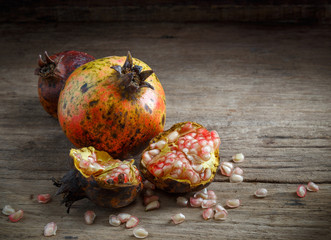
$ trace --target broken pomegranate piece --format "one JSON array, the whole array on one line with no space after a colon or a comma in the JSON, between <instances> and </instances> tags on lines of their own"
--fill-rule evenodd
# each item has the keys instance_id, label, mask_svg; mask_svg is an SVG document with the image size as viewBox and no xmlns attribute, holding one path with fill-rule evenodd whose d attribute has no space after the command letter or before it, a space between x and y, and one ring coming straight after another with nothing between
<instances>
[{"instance_id":1,"label":"broken pomegranate piece","mask_svg":"<svg viewBox=\"0 0 331 240\"><path fill-rule=\"evenodd\" d=\"M176 124L170 129L160 134L152 140L147 148L143 153L140 165L142 173L146 179L153 183L159 188L172 193L182 193L201 190L211 183L213 180L219 164L219 153L220 139L217 131L209 131L199 124L191 122L184 122Z\"/></svg>"},{"instance_id":2,"label":"broken pomegranate piece","mask_svg":"<svg viewBox=\"0 0 331 240\"><path fill-rule=\"evenodd\" d=\"M126 206L135 200L139 192L142 188L141 176L138 170L134 164L134 160L126 160L122 161L117 159L113 159L107 152L95 150L92 146L87 148L75 149L70 150L70 156L73 158L75 169L69 172L59 181L54 181L54 184L59 187L57 194L64 193L64 202L69 211L72 204L76 201L86 197L99 206L117 208Z\"/></svg>"}]
</instances>

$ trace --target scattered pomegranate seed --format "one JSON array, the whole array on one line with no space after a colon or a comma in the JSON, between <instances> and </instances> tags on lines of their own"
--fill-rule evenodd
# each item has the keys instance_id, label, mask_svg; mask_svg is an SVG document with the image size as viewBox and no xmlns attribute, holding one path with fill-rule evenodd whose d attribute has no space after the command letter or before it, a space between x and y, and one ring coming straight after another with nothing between
<instances>
[{"instance_id":1,"label":"scattered pomegranate seed","mask_svg":"<svg viewBox=\"0 0 331 240\"><path fill-rule=\"evenodd\" d=\"M267 189L263 188L258 188L260 189L256 190L254 195L257 197L261 198L266 197L268 193Z\"/></svg>"},{"instance_id":2,"label":"scattered pomegranate seed","mask_svg":"<svg viewBox=\"0 0 331 240\"><path fill-rule=\"evenodd\" d=\"M145 196L149 197L155 195L154 191L152 189L148 188L147 188L144 193L144 197Z\"/></svg>"},{"instance_id":3,"label":"scattered pomegranate seed","mask_svg":"<svg viewBox=\"0 0 331 240\"><path fill-rule=\"evenodd\" d=\"M159 196L155 195L149 197L145 196L144 199L144 204L145 206L154 201L158 201L159 200Z\"/></svg>"},{"instance_id":4,"label":"scattered pomegranate seed","mask_svg":"<svg viewBox=\"0 0 331 240\"><path fill-rule=\"evenodd\" d=\"M188 199L184 197L180 197L182 196L178 197L177 197L176 201L178 206L185 207L188 205Z\"/></svg>"},{"instance_id":5,"label":"scattered pomegranate seed","mask_svg":"<svg viewBox=\"0 0 331 240\"><path fill-rule=\"evenodd\" d=\"M230 177L230 182L233 183L238 183L243 182L243 176L241 175L236 174L232 174Z\"/></svg>"},{"instance_id":6,"label":"scattered pomegranate seed","mask_svg":"<svg viewBox=\"0 0 331 240\"><path fill-rule=\"evenodd\" d=\"M198 198L190 197L190 205L193 207L201 207L203 200L202 198Z\"/></svg>"},{"instance_id":7,"label":"scattered pomegranate seed","mask_svg":"<svg viewBox=\"0 0 331 240\"><path fill-rule=\"evenodd\" d=\"M203 218L206 220L210 219L214 217L214 210L212 208L208 208L204 210L202 214Z\"/></svg>"},{"instance_id":8,"label":"scattered pomegranate seed","mask_svg":"<svg viewBox=\"0 0 331 240\"><path fill-rule=\"evenodd\" d=\"M48 237L50 236L54 236L56 235L57 227L56 223L52 222L48 223L44 228L44 236Z\"/></svg>"},{"instance_id":9,"label":"scattered pomegranate seed","mask_svg":"<svg viewBox=\"0 0 331 240\"><path fill-rule=\"evenodd\" d=\"M207 193L208 195L208 199L211 200L216 200L217 198L217 197L214 191L210 190L209 189Z\"/></svg>"},{"instance_id":10,"label":"scattered pomegranate seed","mask_svg":"<svg viewBox=\"0 0 331 240\"><path fill-rule=\"evenodd\" d=\"M122 222L120 223L125 223L126 222L130 219L131 215L127 213L122 213L118 214L117 218L118 216L118 219Z\"/></svg>"},{"instance_id":11,"label":"scattered pomegranate seed","mask_svg":"<svg viewBox=\"0 0 331 240\"><path fill-rule=\"evenodd\" d=\"M85 223L89 225L93 224L94 221L96 217L96 215L94 211L89 210L85 212L84 217Z\"/></svg>"},{"instance_id":12,"label":"scattered pomegranate seed","mask_svg":"<svg viewBox=\"0 0 331 240\"><path fill-rule=\"evenodd\" d=\"M305 197L307 192L307 191L304 185L299 185L297 189L297 195L301 198Z\"/></svg>"},{"instance_id":13,"label":"scattered pomegranate seed","mask_svg":"<svg viewBox=\"0 0 331 240\"><path fill-rule=\"evenodd\" d=\"M44 203L42 204L48 203L51 199L51 195L49 194L40 194L37 196L37 201L40 203Z\"/></svg>"},{"instance_id":14,"label":"scattered pomegranate seed","mask_svg":"<svg viewBox=\"0 0 331 240\"><path fill-rule=\"evenodd\" d=\"M215 211L218 212L224 211L227 215L228 213L228 212L224 207L219 204L218 203L215 207Z\"/></svg>"},{"instance_id":15,"label":"scattered pomegranate seed","mask_svg":"<svg viewBox=\"0 0 331 240\"><path fill-rule=\"evenodd\" d=\"M139 219L137 217L133 216L132 215L126 223L126 228L133 228L137 226L139 222Z\"/></svg>"},{"instance_id":16,"label":"scattered pomegranate seed","mask_svg":"<svg viewBox=\"0 0 331 240\"><path fill-rule=\"evenodd\" d=\"M226 219L228 215L227 211L221 210L223 211L217 211L214 215L214 219L217 220L226 220Z\"/></svg>"},{"instance_id":17,"label":"scattered pomegranate seed","mask_svg":"<svg viewBox=\"0 0 331 240\"><path fill-rule=\"evenodd\" d=\"M23 210L19 210L9 215L9 220L12 222L18 222L21 218L22 220L22 218L24 214Z\"/></svg>"},{"instance_id":18,"label":"scattered pomegranate seed","mask_svg":"<svg viewBox=\"0 0 331 240\"><path fill-rule=\"evenodd\" d=\"M117 226L116 227L121 225L122 222L121 221L118 216L114 215L110 215L109 218L109 224L113 226Z\"/></svg>"},{"instance_id":19,"label":"scattered pomegranate seed","mask_svg":"<svg viewBox=\"0 0 331 240\"><path fill-rule=\"evenodd\" d=\"M142 227L136 227L133 231L133 235L137 238L138 238L142 239L147 237L148 236L148 232Z\"/></svg>"},{"instance_id":20,"label":"scattered pomegranate seed","mask_svg":"<svg viewBox=\"0 0 331 240\"><path fill-rule=\"evenodd\" d=\"M239 207L241 203L239 199L230 199L226 201L226 205L230 208L235 208Z\"/></svg>"},{"instance_id":21,"label":"scattered pomegranate seed","mask_svg":"<svg viewBox=\"0 0 331 240\"><path fill-rule=\"evenodd\" d=\"M155 185L149 181L147 180L146 179L143 183L144 188L146 189L150 189L154 190L155 189Z\"/></svg>"},{"instance_id":22,"label":"scattered pomegranate seed","mask_svg":"<svg viewBox=\"0 0 331 240\"><path fill-rule=\"evenodd\" d=\"M208 199L208 192L207 188L205 188L199 191L194 194L194 198L197 198Z\"/></svg>"},{"instance_id":23,"label":"scattered pomegranate seed","mask_svg":"<svg viewBox=\"0 0 331 240\"><path fill-rule=\"evenodd\" d=\"M245 161L244 160L244 155L242 153L238 153L238 154L233 155L232 160L237 163Z\"/></svg>"},{"instance_id":24,"label":"scattered pomegranate seed","mask_svg":"<svg viewBox=\"0 0 331 240\"><path fill-rule=\"evenodd\" d=\"M313 182L309 182L307 186L307 190L310 191L316 192L319 191L319 186L317 185Z\"/></svg>"},{"instance_id":25,"label":"scattered pomegranate seed","mask_svg":"<svg viewBox=\"0 0 331 240\"><path fill-rule=\"evenodd\" d=\"M230 162L221 162L220 167L221 174L229 177L230 176L231 176L233 169L234 168L232 163Z\"/></svg>"},{"instance_id":26,"label":"scattered pomegranate seed","mask_svg":"<svg viewBox=\"0 0 331 240\"><path fill-rule=\"evenodd\" d=\"M3 214L8 216L14 213L15 213L15 209L14 209L9 205L5 205L3 209L2 208L2 212Z\"/></svg>"},{"instance_id":27,"label":"scattered pomegranate seed","mask_svg":"<svg viewBox=\"0 0 331 240\"><path fill-rule=\"evenodd\" d=\"M154 201L152 202L151 202L146 206L145 211L155 210L156 209L160 208L160 202L158 201Z\"/></svg>"},{"instance_id":28,"label":"scattered pomegranate seed","mask_svg":"<svg viewBox=\"0 0 331 240\"><path fill-rule=\"evenodd\" d=\"M242 175L243 175L243 170L241 168L237 167L233 170L233 174Z\"/></svg>"},{"instance_id":29,"label":"scattered pomegranate seed","mask_svg":"<svg viewBox=\"0 0 331 240\"><path fill-rule=\"evenodd\" d=\"M179 224L183 222L184 222L185 218L185 217L182 213L178 213L178 214L173 215L171 218L174 224Z\"/></svg>"},{"instance_id":30,"label":"scattered pomegranate seed","mask_svg":"<svg viewBox=\"0 0 331 240\"><path fill-rule=\"evenodd\" d=\"M210 208L216 205L217 201L216 203L216 200L212 200L206 199L202 201L201 207L204 208Z\"/></svg>"}]
</instances>

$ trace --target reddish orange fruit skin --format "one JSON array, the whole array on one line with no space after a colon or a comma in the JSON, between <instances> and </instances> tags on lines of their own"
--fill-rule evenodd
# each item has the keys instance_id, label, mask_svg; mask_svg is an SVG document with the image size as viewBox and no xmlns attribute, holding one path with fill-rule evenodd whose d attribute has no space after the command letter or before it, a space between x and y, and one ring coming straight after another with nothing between
<instances>
[{"instance_id":1,"label":"reddish orange fruit skin","mask_svg":"<svg viewBox=\"0 0 331 240\"><path fill-rule=\"evenodd\" d=\"M93 146L98 150L102 150L107 152L115 158L124 158L134 151L140 148L156 135L163 131L165 120L166 103L164 91L160 82L154 73L146 79L146 82L153 86L154 90L150 88L141 88L138 92L134 93L134 98L128 97L128 93L120 85L120 80L116 71L110 67L118 65L122 66L126 59L126 57L111 56L96 60L88 63L80 67L73 72L68 79L64 88L59 97L58 110L58 118L61 126L66 135L73 144L77 147ZM140 60L133 58L133 64L141 66L143 71L150 70L150 67Z\"/></svg>"}]
</instances>

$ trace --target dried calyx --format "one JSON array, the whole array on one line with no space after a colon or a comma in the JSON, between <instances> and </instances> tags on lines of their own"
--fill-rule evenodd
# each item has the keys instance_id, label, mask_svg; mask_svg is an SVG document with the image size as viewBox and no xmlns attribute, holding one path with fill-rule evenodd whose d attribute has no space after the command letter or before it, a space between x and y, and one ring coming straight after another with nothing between
<instances>
[{"instance_id":1,"label":"dried calyx","mask_svg":"<svg viewBox=\"0 0 331 240\"><path fill-rule=\"evenodd\" d=\"M200 190L209 184L214 178L219 162L219 152L220 138L216 131L209 131L199 124L191 122L176 123L171 129L160 134L151 141L149 146L142 155L141 164L141 171L144 176L158 187L166 191L176 193L194 191Z\"/></svg>"},{"instance_id":2,"label":"dried calyx","mask_svg":"<svg viewBox=\"0 0 331 240\"><path fill-rule=\"evenodd\" d=\"M69 172L59 181L53 180L55 185L59 188L57 194L64 194L63 202L68 209L68 213L72 204L76 201L86 197L99 206L116 208L123 207L134 201L138 193L142 189L141 177L139 171L134 165L134 160L128 161L129 160L122 161L112 158L107 152L95 150L92 146L87 148L73 149L69 152L74 161L75 169Z\"/></svg>"},{"instance_id":3,"label":"dried calyx","mask_svg":"<svg viewBox=\"0 0 331 240\"><path fill-rule=\"evenodd\" d=\"M153 70L148 70L142 71L142 67L138 65L133 65L133 60L130 52L129 51L126 60L122 66L118 65L110 67L115 70L119 75L120 80L121 84L125 88L127 92L132 93L136 92L141 88L146 87L150 88L154 90L154 88L152 85L145 81L152 73L153 75Z\"/></svg>"},{"instance_id":4,"label":"dried calyx","mask_svg":"<svg viewBox=\"0 0 331 240\"><path fill-rule=\"evenodd\" d=\"M43 60L41 55L39 55L38 64L39 67L35 69L35 75L39 75L40 77L45 78L56 77L57 73L59 73L57 66L62 59L63 57L55 59L57 60L52 60L49 56L46 50L45 53L45 60Z\"/></svg>"}]
</instances>

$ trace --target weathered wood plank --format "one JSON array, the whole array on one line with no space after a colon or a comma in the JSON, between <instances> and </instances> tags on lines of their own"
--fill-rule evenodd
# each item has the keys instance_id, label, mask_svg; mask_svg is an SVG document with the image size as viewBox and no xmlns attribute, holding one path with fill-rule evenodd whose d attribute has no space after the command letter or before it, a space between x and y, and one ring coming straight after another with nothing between
<instances>
[{"instance_id":1,"label":"weathered wood plank","mask_svg":"<svg viewBox=\"0 0 331 240\"><path fill-rule=\"evenodd\" d=\"M1 86L0 91L0 207L6 204L25 210L25 219L15 224L9 223L3 215L0 219L1 236L7 239L37 239L41 237L43 226L50 221L56 221L59 226L58 239L105 239L115 235L121 240L132 236L132 231L108 227L107 218L112 211L100 208L85 200L76 204L69 216L65 212L65 207L59 206L60 196L55 197L49 205L36 204L35 198L38 193L49 192L54 194L56 190L49 179L53 177L60 178L70 167L69 149L73 146L66 138L57 122L45 113L39 103L37 92L37 77L33 75L38 54L45 50L51 53L69 49L85 51L97 57L109 55L125 55L127 50L151 65L162 82L167 96L167 128L180 121L193 120L218 131L221 137L221 161L228 161L234 153L243 152L247 159L238 165L244 169L245 182L237 185L228 183L228 179L218 174L210 188L216 190L221 204L228 198L239 197L244 205L238 209L230 210L230 217L226 222L204 221L201 217L201 209L179 209L175 204L174 197L161 193L162 208L157 211L144 213L141 200L123 210L137 215L150 233L150 239L188 239L217 238L236 239L252 238L266 239L325 239L329 237L330 209L331 107L330 30L325 26L268 26L204 24L117 24L107 26L95 24L76 25L75 24L0 24L0 65ZM302 200L295 196L296 186L309 181L317 182L322 189L317 193L310 193ZM82 217L84 210L93 208L99 214L96 223L91 226L85 226ZM187 216L187 221L179 226L169 224L170 215L180 210ZM265 199L256 199L251 196L258 186L265 186L271 194Z\"/></svg>"}]
</instances>

